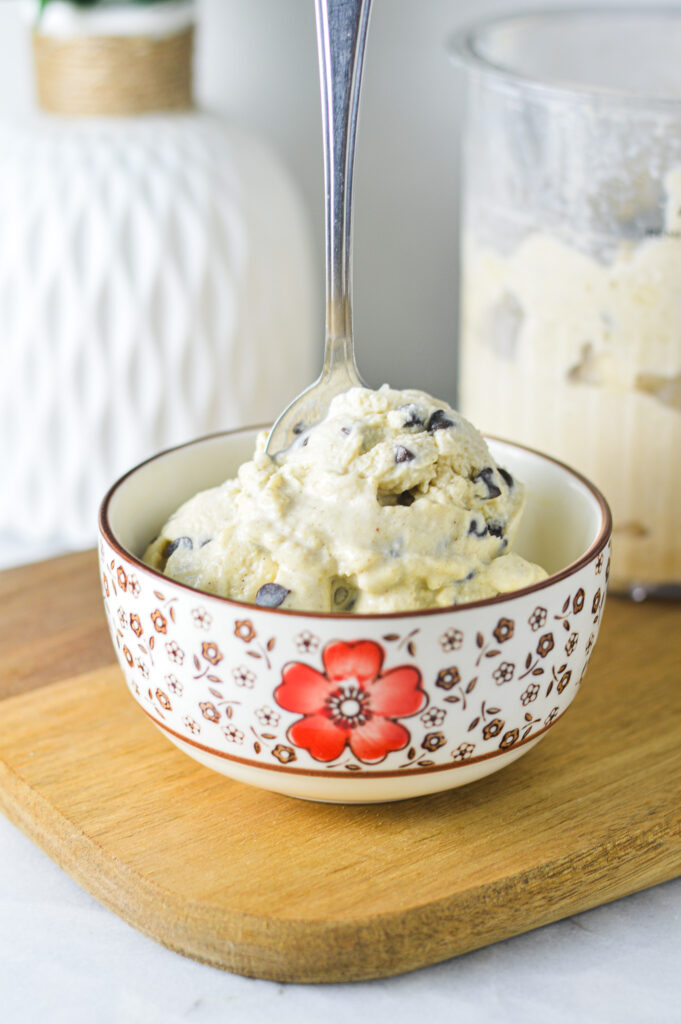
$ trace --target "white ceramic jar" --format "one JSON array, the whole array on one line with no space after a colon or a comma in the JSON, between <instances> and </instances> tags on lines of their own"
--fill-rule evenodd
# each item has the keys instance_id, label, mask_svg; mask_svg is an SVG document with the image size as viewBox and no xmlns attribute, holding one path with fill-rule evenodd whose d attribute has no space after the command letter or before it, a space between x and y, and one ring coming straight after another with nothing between
<instances>
[{"instance_id":1,"label":"white ceramic jar","mask_svg":"<svg viewBox=\"0 0 681 1024\"><path fill-rule=\"evenodd\" d=\"M146 95L140 113L78 116L41 113L26 123L0 123L0 423L3 486L0 490L0 537L64 547L86 546L95 539L97 506L108 485L122 471L157 450L201 434L271 418L312 378L315 362L315 295L308 224L301 200L277 158L262 142L221 118L192 108L165 113ZM82 75L84 38L143 48L192 30L193 4L184 2L138 7L80 11L66 3L49 4L39 32L62 43L77 40ZM51 99L70 95L58 82Z\"/></svg>"}]
</instances>

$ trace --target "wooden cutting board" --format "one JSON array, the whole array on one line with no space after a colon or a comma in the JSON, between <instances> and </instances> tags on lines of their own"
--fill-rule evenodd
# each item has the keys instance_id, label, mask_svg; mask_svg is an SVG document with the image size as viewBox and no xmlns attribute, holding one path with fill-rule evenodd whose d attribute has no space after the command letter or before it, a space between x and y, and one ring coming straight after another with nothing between
<instances>
[{"instance_id":1,"label":"wooden cutting board","mask_svg":"<svg viewBox=\"0 0 681 1024\"><path fill-rule=\"evenodd\" d=\"M177 952L239 973L282 981L342 981L388 976L442 960L572 914L681 874L681 606L658 604L635 605L610 598L595 656L580 694L568 714L534 750L502 772L460 790L392 805L340 806L305 803L234 783L197 765L173 747L139 711L127 692L106 631L94 553L87 553L0 573L0 808L93 896L134 926Z\"/></svg>"}]
</instances>

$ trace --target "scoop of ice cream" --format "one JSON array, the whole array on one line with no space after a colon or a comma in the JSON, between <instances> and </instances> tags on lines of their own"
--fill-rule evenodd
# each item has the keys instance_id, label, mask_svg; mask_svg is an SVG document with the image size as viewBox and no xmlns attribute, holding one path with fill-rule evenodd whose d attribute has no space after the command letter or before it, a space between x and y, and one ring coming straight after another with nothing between
<instances>
[{"instance_id":1,"label":"scoop of ice cream","mask_svg":"<svg viewBox=\"0 0 681 1024\"><path fill-rule=\"evenodd\" d=\"M481 434L453 408L417 390L396 391L385 385L376 391L357 387L333 399L325 420L300 436L282 461L276 464L265 453L266 434L259 435L253 460L241 466L237 478L193 497L172 516L144 555L146 563L197 589L260 605L320 611L371 613L453 605L516 589L544 579L546 572L509 551L525 501L522 485L495 463Z\"/></svg>"}]
</instances>

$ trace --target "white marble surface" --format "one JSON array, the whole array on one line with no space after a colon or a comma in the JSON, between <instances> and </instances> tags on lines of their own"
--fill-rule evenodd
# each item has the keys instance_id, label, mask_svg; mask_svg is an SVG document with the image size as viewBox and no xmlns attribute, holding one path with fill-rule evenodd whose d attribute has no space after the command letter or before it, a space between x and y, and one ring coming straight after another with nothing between
<instances>
[{"instance_id":1,"label":"white marble surface","mask_svg":"<svg viewBox=\"0 0 681 1024\"><path fill-rule=\"evenodd\" d=\"M287 985L239 977L183 958L138 933L92 899L14 827L0 817L0 1018L4 1024L174 1024L178 1022L280 1024L321 1020L326 1024L369 1021L411 1024L418 1021L524 1024L573 1024L577 1021L587 1024L677 1024L681 1018L681 976L678 963L681 934L681 879L448 962L395 978L347 985Z\"/></svg>"}]
</instances>

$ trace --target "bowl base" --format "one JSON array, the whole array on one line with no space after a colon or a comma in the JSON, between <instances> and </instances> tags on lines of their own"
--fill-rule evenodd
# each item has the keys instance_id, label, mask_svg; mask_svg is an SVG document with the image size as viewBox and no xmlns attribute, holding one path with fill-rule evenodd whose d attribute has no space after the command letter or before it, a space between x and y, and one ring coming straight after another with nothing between
<instances>
[{"instance_id":1,"label":"bowl base","mask_svg":"<svg viewBox=\"0 0 681 1024\"><path fill-rule=\"evenodd\" d=\"M505 767L533 748L541 737L518 748L469 764L458 764L444 770L375 777L368 772L363 777L356 773L349 777L275 770L247 765L211 753L188 743L157 725L160 731L182 751L205 766L233 780L307 801L335 804L367 804L399 801L432 794L472 783Z\"/></svg>"}]
</instances>

